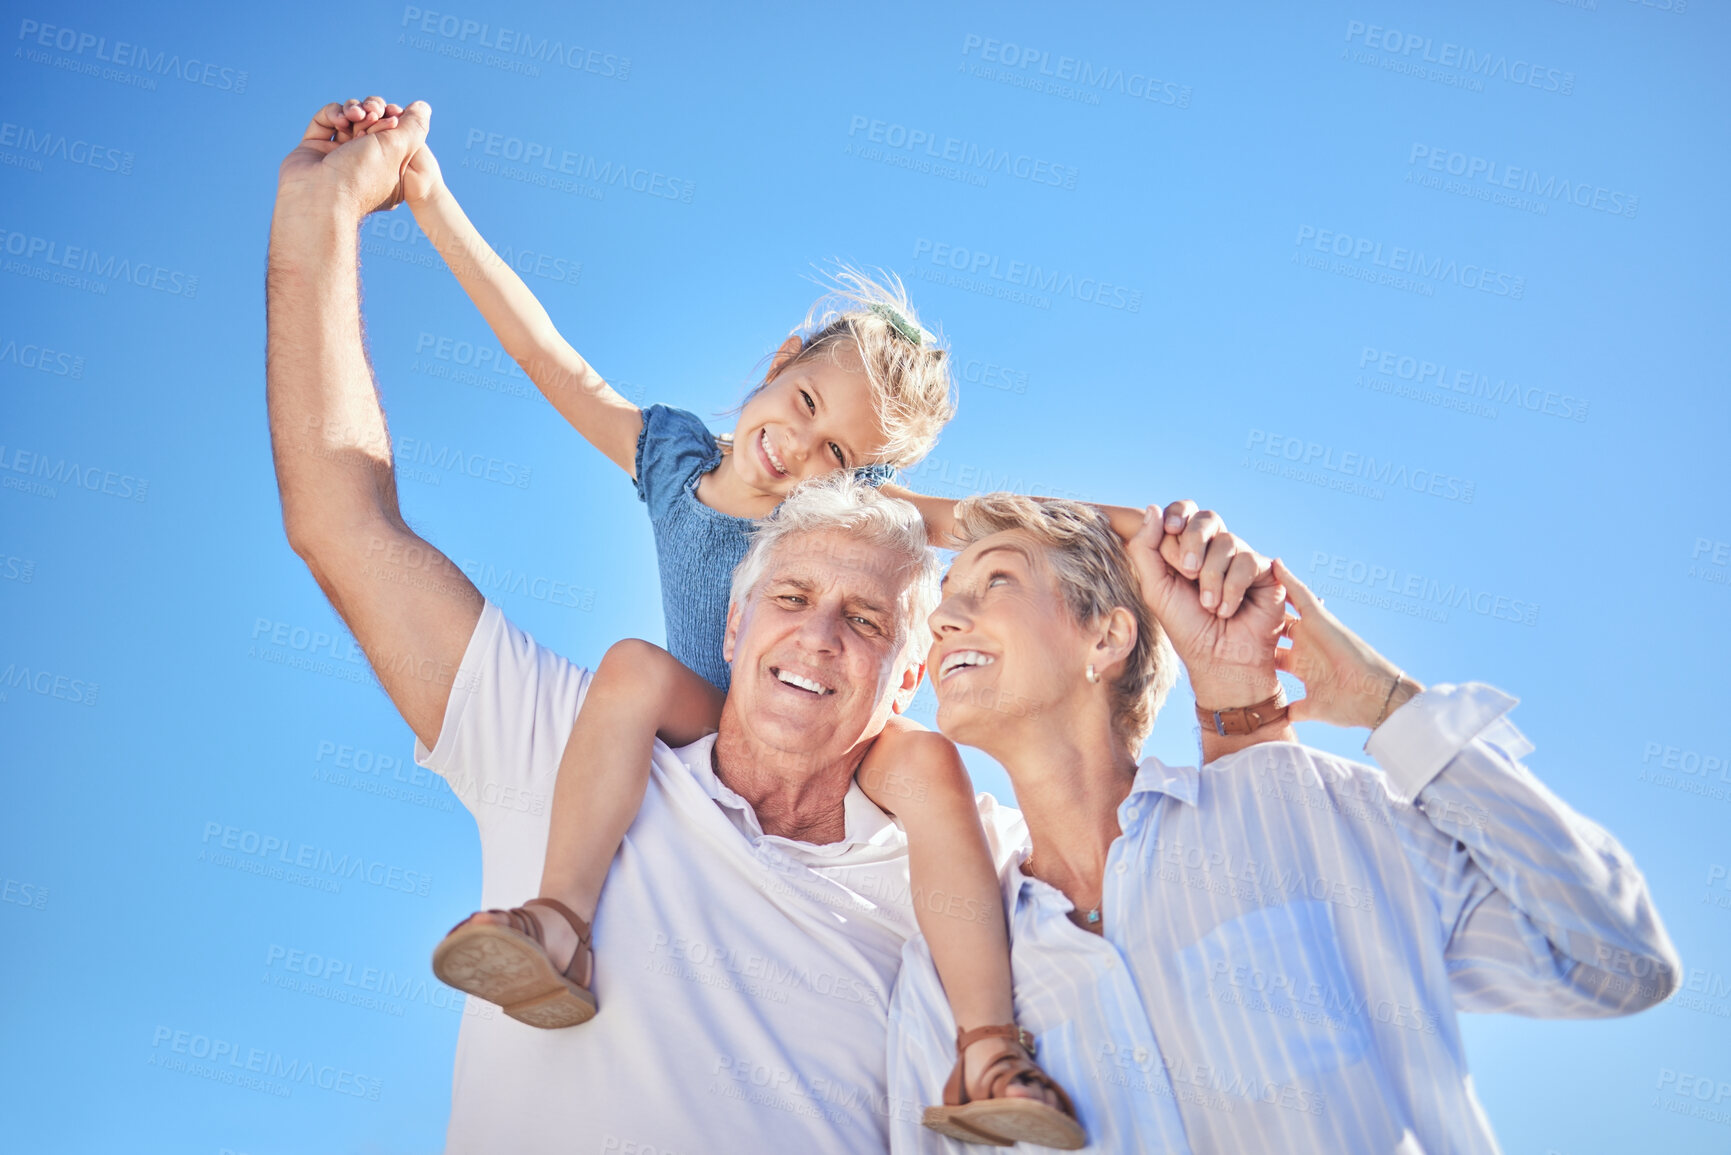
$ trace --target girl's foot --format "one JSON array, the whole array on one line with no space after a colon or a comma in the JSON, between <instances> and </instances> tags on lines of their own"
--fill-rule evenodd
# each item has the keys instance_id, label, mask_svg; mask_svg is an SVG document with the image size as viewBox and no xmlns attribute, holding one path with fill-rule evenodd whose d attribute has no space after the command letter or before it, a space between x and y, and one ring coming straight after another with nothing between
<instances>
[{"instance_id":1,"label":"girl's foot","mask_svg":"<svg viewBox=\"0 0 1731 1155\"><path fill-rule=\"evenodd\" d=\"M1033 1037L1013 1025L979 1028L958 1033L958 1062L944 1091L944 1106L926 1109L923 1125L958 1140L997 1146L1026 1142L1066 1150L1078 1149L1086 1144L1086 1135L1074 1116L1074 1109L1064 1091L1032 1061Z\"/></svg>"},{"instance_id":2,"label":"girl's foot","mask_svg":"<svg viewBox=\"0 0 1731 1155\"><path fill-rule=\"evenodd\" d=\"M536 898L515 909L479 911L453 928L433 953L433 969L440 981L499 1006L510 1016L528 1025L551 1029L581 1024L596 1014L596 1002L590 988L593 982L593 958L589 945L589 925L563 904L554 899Z\"/></svg>"}]
</instances>

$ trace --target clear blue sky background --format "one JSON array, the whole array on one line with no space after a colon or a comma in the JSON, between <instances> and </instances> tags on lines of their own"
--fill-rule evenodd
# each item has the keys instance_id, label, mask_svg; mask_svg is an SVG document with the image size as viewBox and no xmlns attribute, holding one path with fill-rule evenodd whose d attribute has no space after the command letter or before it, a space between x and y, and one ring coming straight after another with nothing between
<instances>
[{"instance_id":1,"label":"clear blue sky background","mask_svg":"<svg viewBox=\"0 0 1731 1155\"><path fill-rule=\"evenodd\" d=\"M1526 1154L1731 1149L1731 1126L1688 1114L1690 1078L1731 1086L1731 742L1724 719L1731 538L1726 479L1726 19L1718 6L1682 0L1423 4L1359 0L1301 5L930 5L698 7L473 3L426 25L410 8L8 3L0 75L0 445L1 972L6 1149L24 1151L429 1152L441 1147L459 1008L430 978L429 948L478 898L474 822L412 763L410 733L348 652L338 621L282 539L265 423L263 267L277 164L321 102L375 92L434 105L433 143L456 194L488 237L518 260L564 333L631 396L723 416L812 299L811 265L835 257L899 270L963 370L961 412L914 485L951 494L1002 486L1137 504L1193 495L1320 586L1348 622L1422 680L1488 680L1518 695L1537 773L1635 853L1691 973L1688 1000L1605 1024L1469 1017L1464 1028L1476 1085L1507 1152ZM365 307L372 354L397 438L512 465L513 487L426 465L400 484L407 517L540 639L583 661L620 636L662 637L651 537L629 483L496 362L498 345L404 211L366 226ZM339 1089L299 1083L286 1098L171 1067L177 1034L351 1074ZM376 876L323 891L271 876L261 855L219 849L228 827L238 847L268 839L361 857ZM578 158L565 189L484 165L487 132ZM577 65L478 45L465 20L561 43ZM1149 746L1168 761L1194 759L1194 728L1182 689ZM583 160L661 175L655 192L582 179ZM1009 797L1001 771L976 757L979 785ZM1346 752L1358 737L1316 729L1306 739Z\"/></svg>"}]
</instances>

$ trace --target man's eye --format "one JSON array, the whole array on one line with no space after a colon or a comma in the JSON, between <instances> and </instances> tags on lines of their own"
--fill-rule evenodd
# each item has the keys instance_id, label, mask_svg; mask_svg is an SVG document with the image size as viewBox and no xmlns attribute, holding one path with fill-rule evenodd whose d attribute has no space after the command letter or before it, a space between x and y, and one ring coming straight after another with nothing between
<instances>
[{"instance_id":1,"label":"man's eye","mask_svg":"<svg viewBox=\"0 0 1731 1155\"><path fill-rule=\"evenodd\" d=\"M804 390L800 390L799 393L807 406L810 413L815 414L815 404L810 394Z\"/></svg>"},{"instance_id":2,"label":"man's eye","mask_svg":"<svg viewBox=\"0 0 1731 1155\"><path fill-rule=\"evenodd\" d=\"M1010 580L1007 575L999 573L991 575L987 582L987 589L1002 583L1007 585Z\"/></svg>"},{"instance_id":3,"label":"man's eye","mask_svg":"<svg viewBox=\"0 0 1731 1155\"><path fill-rule=\"evenodd\" d=\"M837 460L839 465L845 467L846 463L844 454L840 447L832 442L829 446Z\"/></svg>"},{"instance_id":4,"label":"man's eye","mask_svg":"<svg viewBox=\"0 0 1731 1155\"><path fill-rule=\"evenodd\" d=\"M802 596L790 594L780 596L779 600L785 603L795 605L801 605L805 604L805 600Z\"/></svg>"}]
</instances>

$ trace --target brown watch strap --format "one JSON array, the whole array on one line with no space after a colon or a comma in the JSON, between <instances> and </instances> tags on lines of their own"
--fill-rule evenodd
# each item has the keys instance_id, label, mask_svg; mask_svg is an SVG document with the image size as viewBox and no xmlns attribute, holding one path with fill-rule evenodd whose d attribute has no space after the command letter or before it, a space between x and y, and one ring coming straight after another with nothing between
<instances>
[{"instance_id":1,"label":"brown watch strap","mask_svg":"<svg viewBox=\"0 0 1731 1155\"><path fill-rule=\"evenodd\" d=\"M1265 726L1286 721L1289 709L1284 697L1284 689L1278 689L1271 697L1250 705L1211 711L1198 704L1196 710L1200 722L1221 736L1239 736L1249 734Z\"/></svg>"}]
</instances>

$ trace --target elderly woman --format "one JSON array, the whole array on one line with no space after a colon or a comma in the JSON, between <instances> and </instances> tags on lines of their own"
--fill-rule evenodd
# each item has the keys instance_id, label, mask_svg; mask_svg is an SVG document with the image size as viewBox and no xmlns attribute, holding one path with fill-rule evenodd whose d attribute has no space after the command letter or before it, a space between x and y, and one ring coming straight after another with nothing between
<instances>
[{"instance_id":1,"label":"elderly woman","mask_svg":"<svg viewBox=\"0 0 1731 1155\"><path fill-rule=\"evenodd\" d=\"M1041 1066L1069 1091L1095 1152L1355 1152L1409 1155L1496 1150L1467 1073L1456 1011L1508 1011L1536 1017L1601 1017L1635 1012L1662 1000L1676 987L1678 962L1636 867L1608 833L1568 808L1518 761L1532 748L1504 716L1516 701L1483 684L1424 688L1347 630L1278 562L1229 621L1202 606L1198 590L1161 559L1153 520L1126 550L1097 513L1080 505L993 494L965 503L957 518L961 550L946 578L929 660L944 734L997 758L1010 777L1026 822L999 850L1012 929L1017 1019L1036 1038ZM918 939L910 942L892 1007L891 1101L913 1101L953 1063L953 1028L932 968ZM1182 658L1203 720L1201 770L1137 757ZM1372 729L1366 748L1380 769L1298 744L1289 722L1298 718ZM895 1151L962 1151L903 1113L894 1124ZM1286 707L1276 670L1299 677L1308 696Z\"/></svg>"}]
</instances>

